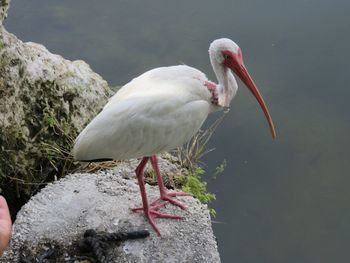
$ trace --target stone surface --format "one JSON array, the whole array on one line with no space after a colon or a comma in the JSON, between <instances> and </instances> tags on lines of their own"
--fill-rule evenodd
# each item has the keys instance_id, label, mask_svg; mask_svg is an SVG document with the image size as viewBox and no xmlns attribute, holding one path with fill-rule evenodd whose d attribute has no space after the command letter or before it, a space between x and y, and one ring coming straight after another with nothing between
<instances>
[{"instance_id":1,"label":"stone surface","mask_svg":"<svg viewBox=\"0 0 350 263\"><path fill-rule=\"evenodd\" d=\"M114 232L120 230L133 230L148 229L151 233L150 237L140 240L126 241L114 249L115 262L207 262L220 262L215 239L213 235L209 213L207 207L192 197L179 197L179 199L189 207L185 211L171 205L162 208L162 212L184 216L183 220L156 219L156 223L160 229L162 236L158 237L147 222L143 214L131 212L128 208L140 206L141 199L136 181L132 175L138 161L132 161L120 163L113 169L105 172L74 174L49 185L42 190L25 205L18 214L14 227L13 237L10 248L6 252L0 262L17 262L22 244L30 244L32 251L40 251L41 247L45 242L54 243L61 248L66 255L71 256L72 250L71 246L82 235L85 230L90 228L100 231ZM158 187L146 185L147 191L150 201L158 197ZM160 160L161 170L170 173L175 167L166 160ZM54 262L64 262L62 258Z\"/></svg>"}]
</instances>

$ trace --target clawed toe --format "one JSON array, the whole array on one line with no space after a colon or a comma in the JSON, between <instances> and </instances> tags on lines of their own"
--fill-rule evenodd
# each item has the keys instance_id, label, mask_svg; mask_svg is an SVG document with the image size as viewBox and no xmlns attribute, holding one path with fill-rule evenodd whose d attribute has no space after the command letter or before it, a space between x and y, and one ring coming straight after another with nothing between
<instances>
[{"instance_id":1,"label":"clawed toe","mask_svg":"<svg viewBox=\"0 0 350 263\"><path fill-rule=\"evenodd\" d=\"M167 196L168 195L172 197L181 196L194 196L190 193L184 192L167 192Z\"/></svg>"},{"instance_id":2,"label":"clawed toe","mask_svg":"<svg viewBox=\"0 0 350 263\"><path fill-rule=\"evenodd\" d=\"M165 203L161 203L156 201L158 200L154 201L155 202L151 203L150 208L155 211L157 211L161 208L167 204ZM131 211L135 212L139 212L144 210L144 208L142 207L139 207L135 208L130 208Z\"/></svg>"},{"instance_id":3,"label":"clawed toe","mask_svg":"<svg viewBox=\"0 0 350 263\"><path fill-rule=\"evenodd\" d=\"M186 206L180 202L173 198L173 197L180 196L187 196L191 194L185 193L169 192L168 194L167 192L162 194L162 196L153 202L148 206L145 208L143 207L131 208L132 211L137 212L144 211L144 213L150 224L154 229L159 236L160 236L160 232L158 227L157 226L154 221L155 218L181 219L183 219L183 217L181 216L162 213L159 212L159 209L166 205L167 203L168 202L181 208L185 210Z\"/></svg>"},{"instance_id":4,"label":"clawed toe","mask_svg":"<svg viewBox=\"0 0 350 263\"><path fill-rule=\"evenodd\" d=\"M155 218L160 218L177 219L183 219L183 217L175 215L166 214L158 212L153 209L149 209L148 211L145 211L145 215L149 222L156 232L158 236L160 236L160 232L158 227L157 226L154 221Z\"/></svg>"},{"instance_id":5,"label":"clawed toe","mask_svg":"<svg viewBox=\"0 0 350 263\"><path fill-rule=\"evenodd\" d=\"M160 197L155 201L151 204L153 205L157 205L161 201L169 202L170 203L181 208L182 209L186 209L186 206L177 200L172 197L181 196L192 196L192 194L183 192L163 192Z\"/></svg>"}]
</instances>

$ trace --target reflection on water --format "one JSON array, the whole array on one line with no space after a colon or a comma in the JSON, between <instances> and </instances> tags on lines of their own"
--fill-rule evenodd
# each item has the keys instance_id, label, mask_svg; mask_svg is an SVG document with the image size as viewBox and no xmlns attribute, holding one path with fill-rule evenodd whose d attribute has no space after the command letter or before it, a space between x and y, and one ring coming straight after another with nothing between
<instances>
[{"instance_id":1,"label":"reflection on water","mask_svg":"<svg viewBox=\"0 0 350 263\"><path fill-rule=\"evenodd\" d=\"M350 118L348 102L350 95L348 67L350 39L348 32L350 24L348 13L350 1L300 0L284 2L275 0L259 1L228 0L210 1L190 0L122 1L108 0L103 2L78 0L74 1L12 0L7 28L23 40L42 43L52 51L72 59L83 59L112 84L123 84L144 71L157 66L185 63L197 67L214 79L207 53L209 43L214 39L224 36L233 39L242 47L246 64L264 96L277 127L277 139L273 142L262 113L253 97L242 85L228 115L215 134L210 145L218 150L205 158L210 173L223 159L227 159L228 166L224 174L213 180L208 175L209 187L218 195L214 206L218 213L214 227L223 262L346 262L350 257L348 246L350 240L349 177Z\"/></svg>"}]
</instances>

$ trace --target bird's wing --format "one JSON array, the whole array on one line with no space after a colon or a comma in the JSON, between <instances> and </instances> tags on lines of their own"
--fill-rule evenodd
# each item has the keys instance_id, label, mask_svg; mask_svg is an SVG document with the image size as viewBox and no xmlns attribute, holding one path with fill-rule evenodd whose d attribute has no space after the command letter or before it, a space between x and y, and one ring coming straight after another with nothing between
<instances>
[{"instance_id":1,"label":"bird's wing","mask_svg":"<svg viewBox=\"0 0 350 263\"><path fill-rule=\"evenodd\" d=\"M105 106L106 108L120 101L128 99L133 97L163 95L167 94L169 96L189 96L191 100L200 98L206 100L210 97L210 94L203 84L208 80L203 73L196 69L185 65L176 65L178 66L162 67L153 69L144 73L131 81L118 90L118 91L109 101Z\"/></svg>"},{"instance_id":2,"label":"bird's wing","mask_svg":"<svg viewBox=\"0 0 350 263\"><path fill-rule=\"evenodd\" d=\"M182 94L178 96L172 96L170 97L166 94L151 95L153 96L134 96L127 99L121 100L109 105L102 110L96 117L81 133L77 138L73 153L77 160L89 160L110 158L113 159L126 159L152 155L163 151L172 149L183 144L191 138L199 129L206 118L210 110L210 105L207 101Z\"/></svg>"}]
</instances>

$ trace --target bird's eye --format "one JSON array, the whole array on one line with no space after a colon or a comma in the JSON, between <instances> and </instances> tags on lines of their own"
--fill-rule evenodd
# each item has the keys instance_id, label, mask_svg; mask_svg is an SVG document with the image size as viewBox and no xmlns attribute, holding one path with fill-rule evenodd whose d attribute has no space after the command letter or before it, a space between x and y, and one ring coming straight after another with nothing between
<instances>
[{"instance_id":1,"label":"bird's eye","mask_svg":"<svg viewBox=\"0 0 350 263\"><path fill-rule=\"evenodd\" d=\"M227 60L225 59L230 59L230 56L227 54L223 54L224 59Z\"/></svg>"}]
</instances>

